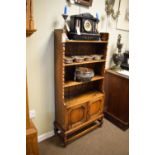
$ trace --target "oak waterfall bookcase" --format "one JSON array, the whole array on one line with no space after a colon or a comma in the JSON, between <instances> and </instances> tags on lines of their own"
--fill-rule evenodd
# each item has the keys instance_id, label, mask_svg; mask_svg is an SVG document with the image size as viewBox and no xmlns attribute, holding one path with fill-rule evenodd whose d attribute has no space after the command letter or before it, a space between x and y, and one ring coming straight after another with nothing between
<instances>
[{"instance_id":1,"label":"oak waterfall bookcase","mask_svg":"<svg viewBox=\"0 0 155 155\"><path fill-rule=\"evenodd\" d=\"M57 28L54 32L54 38L55 60L55 117L54 128L55 134L59 135L62 138L64 146L69 142L73 140L102 125L103 121L103 117L104 99L105 98L103 84L104 86L104 74L107 49L108 41L100 41L68 40L62 43L62 36L63 30ZM80 82L74 81L74 71L77 66L82 66L86 67L93 68L95 75L89 82ZM65 64L64 60L65 56L89 55L98 54L103 55L103 59L97 61L95 60L89 61L85 61L81 63L76 63L74 62L70 64Z\"/></svg>"}]
</instances>

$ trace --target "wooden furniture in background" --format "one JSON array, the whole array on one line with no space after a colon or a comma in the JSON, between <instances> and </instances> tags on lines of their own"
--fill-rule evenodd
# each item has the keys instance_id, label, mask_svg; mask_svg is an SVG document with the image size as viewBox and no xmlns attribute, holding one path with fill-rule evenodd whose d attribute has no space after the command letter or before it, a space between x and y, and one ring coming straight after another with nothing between
<instances>
[{"instance_id":1,"label":"wooden furniture in background","mask_svg":"<svg viewBox=\"0 0 155 155\"><path fill-rule=\"evenodd\" d=\"M31 119L30 121L29 114L28 97L28 94L27 81L26 84L26 155L39 155L38 141L37 136L38 138L37 134L37 130L35 126L32 121Z\"/></svg>"},{"instance_id":2,"label":"wooden furniture in background","mask_svg":"<svg viewBox=\"0 0 155 155\"><path fill-rule=\"evenodd\" d=\"M111 70L107 70L105 74L105 96L106 94L105 101L105 109L104 114L105 112L105 118L109 119L109 120L122 129L125 130L129 127L129 80L128 76L120 74L115 71Z\"/></svg>"},{"instance_id":3,"label":"wooden furniture in background","mask_svg":"<svg viewBox=\"0 0 155 155\"><path fill-rule=\"evenodd\" d=\"M30 127L30 120L29 113L28 100L28 93L27 82L27 78L26 80L26 129L29 129Z\"/></svg>"},{"instance_id":4,"label":"wooden furniture in background","mask_svg":"<svg viewBox=\"0 0 155 155\"><path fill-rule=\"evenodd\" d=\"M39 155L38 140L37 136L38 138L37 130L35 126L32 121L33 120L30 120L29 114L28 97L27 78L26 80L26 155ZM34 27L33 13L32 8L33 10L32 1L33 0L26 0L26 37L30 36L32 33L36 31L36 29Z\"/></svg>"},{"instance_id":5,"label":"wooden furniture in background","mask_svg":"<svg viewBox=\"0 0 155 155\"><path fill-rule=\"evenodd\" d=\"M26 36L30 36L32 33L36 31L36 29L34 27L33 12L33 1L31 0L26 0Z\"/></svg>"},{"instance_id":6,"label":"wooden furniture in background","mask_svg":"<svg viewBox=\"0 0 155 155\"><path fill-rule=\"evenodd\" d=\"M104 82L104 73L107 47L108 41L95 41L69 40L65 42L62 42L62 32L61 28L54 31L54 37L55 59L55 109L56 107L55 114L55 118L54 127L55 134L57 134L63 139L64 145L73 140L100 126L102 125L103 116L104 100L105 95L104 94L103 84ZM90 82L80 82L74 81L74 71L77 66L84 66L89 68L93 68L95 75ZM65 64L64 61L65 56L93 55L92 54L103 54L103 60L93 61L86 61L79 63Z\"/></svg>"}]
</instances>

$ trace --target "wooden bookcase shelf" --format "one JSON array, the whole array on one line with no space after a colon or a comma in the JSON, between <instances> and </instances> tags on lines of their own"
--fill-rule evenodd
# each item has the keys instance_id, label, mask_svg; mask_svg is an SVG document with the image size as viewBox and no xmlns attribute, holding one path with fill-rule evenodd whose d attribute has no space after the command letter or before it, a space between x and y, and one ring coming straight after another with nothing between
<instances>
[{"instance_id":1,"label":"wooden bookcase shelf","mask_svg":"<svg viewBox=\"0 0 155 155\"><path fill-rule=\"evenodd\" d=\"M73 62L75 63L68 64L64 64L64 66L72 66L86 64L97 63L106 62L106 60L100 60L96 61L98 60L95 60L91 61L86 61L79 63Z\"/></svg>"},{"instance_id":2,"label":"wooden bookcase shelf","mask_svg":"<svg viewBox=\"0 0 155 155\"><path fill-rule=\"evenodd\" d=\"M107 49L108 41L71 40L68 40L62 43L62 29L56 29L54 32L54 38L55 60L55 106L56 110L55 115L54 129L55 133L63 139L64 146L65 145L72 140L73 140L83 135L92 129L102 125L103 117L104 99L105 97L103 83L104 85L104 77L106 58ZM90 68L94 70L95 76L88 82L82 82L74 81L74 73L77 66L84 66ZM81 63L77 63L65 64L64 61L65 56L72 56L93 55L95 54L102 55L103 60L95 61L96 60L90 61L85 61ZM96 123L98 124L93 127L89 124L93 124ZM85 131L84 128L88 128Z\"/></svg>"},{"instance_id":3,"label":"wooden bookcase shelf","mask_svg":"<svg viewBox=\"0 0 155 155\"><path fill-rule=\"evenodd\" d=\"M87 83L89 82L82 82L72 81L68 81L64 83L64 87L66 88L67 87L75 86ZM95 75L91 80L92 81L88 81L90 82L99 80L104 79L104 77L99 75Z\"/></svg>"},{"instance_id":4,"label":"wooden bookcase shelf","mask_svg":"<svg viewBox=\"0 0 155 155\"><path fill-rule=\"evenodd\" d=\"M94 41L80 40L66 40L65 43L91 43L89 44L94 43L100 44L100 43L104 44L102 43L108 43L108 41Z\"/></svg>"},{"instance_id":5,"label":"wooden bookcase shelf","mask_svg":"<svg viewBox=\"0 0 155 155\"><path fill-rule=\"evenodd\" d=\"M71 108L69 107L74 106L80 104L81 102L84 103L94 99L95 98L99 98L104 96L104 93L97 91L93 90L95 91L91 91L77 96L71 98L67 98L65 99L65 103L67 106L67 108Z\"/></svg>"}]
</instances>

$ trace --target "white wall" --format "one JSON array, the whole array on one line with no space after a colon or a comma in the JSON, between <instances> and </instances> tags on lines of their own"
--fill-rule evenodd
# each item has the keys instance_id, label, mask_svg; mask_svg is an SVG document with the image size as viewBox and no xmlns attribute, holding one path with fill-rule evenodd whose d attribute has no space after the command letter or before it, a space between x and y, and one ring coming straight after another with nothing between
<instances>
[{"instance_id":1,"label":"white wall","mask_svg":"<svg viewBox=\"0 0 155 155\"><path fill-rule=\"evenodd\" d=\"M55 112L54 105L54 51L53 36L53 32L55 28L63 28L63 20L61 16L63 12L64 5L66 4L66 0L34 0L34 6L33 4L34 9L33 14L37 31L31 36L26 39L27 53L27 59L26 57L27 65L28 88L29 94L29 106L30 110L36 110L36 116L33 120L36 125L38 129L38 134L40 135L47 132L53 130L54 112ZM89 9L73 5L69 7L69 15L81 13L88 12L94 15L98 12L100 16L105 16L105 20L100 23L99 27L101 31L106 31L106 19L104 0L94 0L93 5ZM106 65L108 68L110 64L110 59L111 55L116 49L117 36L119 33L122 34L122 41L124 44L124 49L128 47L128 32L124 31L116 30L116 22L111 19L108 26L108 30L110 33L110 39L107 58L108 61Z\"/></svg>"}]
</instances>

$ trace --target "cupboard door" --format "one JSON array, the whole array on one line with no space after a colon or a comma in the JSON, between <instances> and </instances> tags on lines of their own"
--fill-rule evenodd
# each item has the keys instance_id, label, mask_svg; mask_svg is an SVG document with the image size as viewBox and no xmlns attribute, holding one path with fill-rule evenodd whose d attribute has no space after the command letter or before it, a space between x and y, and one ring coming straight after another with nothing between
<instances>
[{"instance_id":1,"label":"cupboard door","mask_svg":"<svg viewBox=\"0 0 155 155\"><path fill-rule=\"evenodd\" d=\"M99 98L89 102L88 107L88 119L90 119L96 117L101 114L103 113L103 103L104 105L103 101L103 97L101 98Z\"/></svg>"},{"instance_id":2,"label":"cupboard door","mask_svg":"<svg viewBox=\"0 0 155 155\"><path fill-rule=\"evenodd\" d=\"M69 129L73 128L85 122L86 122L87 118L87 103L80 105L70 108L69 107L67 114L68 112L68 123Z\"/></svg>"}]
</instances>

